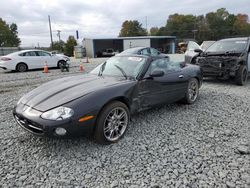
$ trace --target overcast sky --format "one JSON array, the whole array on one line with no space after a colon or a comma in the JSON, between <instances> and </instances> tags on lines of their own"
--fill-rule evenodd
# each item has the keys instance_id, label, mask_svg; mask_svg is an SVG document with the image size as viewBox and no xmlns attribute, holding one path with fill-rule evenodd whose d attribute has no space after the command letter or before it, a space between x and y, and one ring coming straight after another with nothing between
<instances>
[{"instance_id":1,"label":"overcast sky","mask_svg":"<svg viewBox=\"0 0 250 188\"><path fill-rule=\"evenodd\" d=\"M247 13L250 17L250 4L249 0L184 0L180 1L168 0L84 0L32 0L1 0L0 11L0 17L9 23L15 22L18 26L19 36L21 38L22 42L21 46L37 46L39 42L40 46L50 46L50 39L48 21L48 15L50 15L52 24L53 38L54 41L58 40L56 33L57 30L61 30L61 39L66 40L69 35L75 35L75 31L79 29L80 38L87 38L114 37L118 36L123 20L137 20L142 23L145 28L146 26L146 18L147 16L148 29L153 26L159 26L157 27L164 26L169 15L174 13L199 15L216 10L219 8L225 8L231 13Z\"/></svg>"}]
</instances>

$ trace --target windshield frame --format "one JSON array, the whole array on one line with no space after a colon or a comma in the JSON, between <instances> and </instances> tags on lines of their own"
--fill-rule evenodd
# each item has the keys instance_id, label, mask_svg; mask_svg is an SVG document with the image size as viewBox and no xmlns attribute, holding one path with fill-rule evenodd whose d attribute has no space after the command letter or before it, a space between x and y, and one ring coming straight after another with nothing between
<instances>
[{"instance_id":1,"label":"windshield frame","mask_svg":"<svg viewBox=\"0 0 250 188\"><path fill-rule=\"evenodd\" d=\"M114 56L108 59L107 60L96 67L90 72L88 73L93 74L94 74L98 76L104 76L117 77L121 77L127 79L131 79L138 80L140 77L142 73L145 68L146 65L147 67L148 61L148 57L139 55L126 55L122 56ZM110 59L119 58L127 58L125 57L130 58L142 58L144 62L139 62L142 63L141 67L138 67L139 69L136 75L130 75L122 69L121 71L120 67L121 68L118 64L119 68L117 68L116 64L112 65L121 73L121 75L103 74L103 70L104 71L107 64Z\"/></svg>"}]
</instances>

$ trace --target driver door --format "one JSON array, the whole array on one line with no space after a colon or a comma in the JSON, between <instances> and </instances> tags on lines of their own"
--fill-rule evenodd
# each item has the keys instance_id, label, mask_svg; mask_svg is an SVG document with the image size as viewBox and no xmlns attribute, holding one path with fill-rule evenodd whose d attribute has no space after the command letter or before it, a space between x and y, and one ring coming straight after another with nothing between
<instances>
[{"instance_id":1,"label":"driver door","mask_svg":"<svg viewBox=\"0 0 250 188\"><path fill-rule=\"evenodd\" d=\"M183 98L188 84L188 78L184 75L183 70L179 63L173 62L169 62L168 59L162 58L161 59L157 59L152 62L151 63L143 79L139 82L138 91L138 95L140 103L140 106L142 110L150 108L154 106L177 101ZM157 70L164 71L164 75L160 77L150 77L150 73Z\"/></svg>"},{"instance_id":2,"label":"driver door","mask_svg":"<svg viewBox=\"0 0 250 188\"><path fill-rule=\"evenodd\" d=\"M47 52L43 51L38 51L35 53L37 53L40 59L40 63L42 66L42 68L45 64L46 62L48 66L49 67L55 67L56 65L55 61L52 60L55 58L52 58L51 54Z\"/></svg>"}]
</instances>

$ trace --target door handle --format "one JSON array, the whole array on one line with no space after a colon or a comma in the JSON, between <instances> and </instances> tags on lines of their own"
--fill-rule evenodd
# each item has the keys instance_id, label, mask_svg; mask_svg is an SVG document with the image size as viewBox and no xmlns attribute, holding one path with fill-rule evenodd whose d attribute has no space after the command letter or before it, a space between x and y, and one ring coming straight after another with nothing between
<instances>
[{"instance_id":1,"label":"door handle","mask_svg":"<svg viewBox=\"0 0 250 188\"><path fill-rule=\"evenodd\" d=\"M179 78L183 78L184 76L183 75L179 75Z\"/></svg>"}]
</instances>

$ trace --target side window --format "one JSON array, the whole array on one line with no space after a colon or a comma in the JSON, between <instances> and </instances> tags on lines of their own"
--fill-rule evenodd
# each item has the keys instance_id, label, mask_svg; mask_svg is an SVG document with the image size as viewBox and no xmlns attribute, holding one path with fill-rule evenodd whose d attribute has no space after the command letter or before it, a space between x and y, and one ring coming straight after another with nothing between
<instances>
[{"instance_id":1,"label":"side window","mask_svg":"<svg viewBox=\"0 0 250 188\"><path fill-rule=\"evenodd\" d=\"M26 56L24 57L31 56L36 56L36 53L32 51L28 52L25 52L21 54L18 55L21 56Z\"/></svg>"},{"instance_id":2,"label":"side window","mask_svg":"<svg viewBox=\"0 0 250 188\"><path fill-rule=\"evenodd\" d=\"M39 56L50 56L50 54L46 52L40 51L36 51L36 54Z\"/></svg>"},{"instance_id":3,"label":"side window","mask_svg":"<svg viewBox=\"0 0 250 188\"><path fill-rule=\"evenodd\" d=\"M46 52L43 52L44 56L51 56L51 54Z\"/></svg>"},{"instance_id":4,"label":"side window","mask_svg":"<svg viewBox=\"0 0 250 188\"><path fill-rule=\"evenodd\" d=\"M153 72L159 70L164 72L165 73L167 72L168 64L168 63L167 59L163 58L155 60L152 62L151 63L148 70L146 74L148 76Z\"/></svg>"},{"instance_id":5,"label":"side window","mask_svg":"<svg viewBox=\"0 0 250 188\"><path fill-rule=\"evenodd\" d=\"M148 49L149 48L144 48L146 49L142 49L139 54L144 55L150 55L150 53Z\"/></svg>"},{"instance_id":6,"label":"side window","mask_svg":"<svg viewBox=\"0 0 250 188\"><path fill-rule=\"evenodd\" d=\"M182 70L181 69L180 63L178 62L174 62L170 61L169 60L168 65L167 71L170 72L174 72Z\"/></svg>"},{"instance_id":7,"label":"side window","mask_svg":"<svg viewBox=\"0 0 250 188\"><path fill-rule=\"evenodd\" d=\"M29 56L36 56L36 53L33 51L28 52L29 54Z\"/></svg>"},{"instance_id":8,"label":"side window","mask_svg":"<svg viewBox=\"0 0 250 188\"><path fill-rule=\"evenodd\" d=\"M158 70L162 71L166 74L173 72L176 72L181 70L181 67L179 62L174 62L170 61L166 58L162 58L160 59L154 60L150 65L148 70L146 74L146 76L148 76L154 71Z\"/></svg>"},{"instance_id":9,"label":"side window","mask_svg":"<svg viewBox=\"0 0 250 188\"><path fill-rule=\"evenodd\" d=\"M153 48L150 48L151 55L154 56L158 56L160 54L159 51Z\"/></svg>"}]
</instances>

